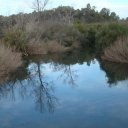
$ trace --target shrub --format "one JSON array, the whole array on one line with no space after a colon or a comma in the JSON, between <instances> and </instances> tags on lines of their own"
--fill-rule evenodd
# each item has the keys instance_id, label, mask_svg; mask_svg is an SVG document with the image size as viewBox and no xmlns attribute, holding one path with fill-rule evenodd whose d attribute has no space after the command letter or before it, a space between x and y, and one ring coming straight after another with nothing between
<instances>
[{"instance_id":1,"label":"shrub","mask_svg":"<svg viewBox=\"0 0 128 128\"><path fill-rule=\"evenodd\" d=\"M9 47L5 47L1 42L0 47L0 77L5 77L3 76L9 75L7 74L13 71L20 66L21 66L22 62L21 58L21 54L20 53L12 52L12 49Z\"/></svg>"},{"instance_id":2,"label":"shrub","mask_svg":"<svg viewBox=\"0 0 128 128\"><path fill-rule=\"evenodd\" d=\"M60 44L55 41L48 41L50 42L45 43L47 42L29 44L27 47L29 47L27 49L27 53L30 55L38 55L52 53L56 53L63 52L68 49L66 48Z\"/></svg>"},{"instance_id":3,"label":"shrub","mask_svg":"<svg viewBox=\"0 0 128 128\"><path fill-rule=\"evenodd\" d=\"M96 32L93 28L89 28L84 34L81 34L80 41L82 47L96 48L95 47L96 39L95 38Z\"/></svg>"},{"instance_id":4,"label":"shrub","mask_svg":"<svg viewBox=\"0 0 128 128\"><path fill-rule=\"evenodd\" d=\"M84 33L86 31L86 27L85 24L84 24L80 22L76 22L75 21L74 26L80 33Z\"/></svg>"},{"instance_id":5,"label":"shrub","mask_svg":"<svg viewBox=\"0 0 128 128\"><path fill-rule=\"evenodd\" d=\"M128 37L126 38L120 38L116 41L113 43L115 44L113 44L109 47L105 49L104 54L102 57L102 59L104 59L110 61L119 62L124 63L128 63Z\"/></svg>"},{"instance_id":6,"label":"shrub","mask_svg":"<svg viewBox=\"0 0 128 128\"><path fill-rule=\"evenodd\" d=\"M42 34L42 38L41 39L46 41L53 40L57 41L57 42L61 43L61 45L68 47L72 46L75 41L78 41L79 35L78 29L77 31L74 27L75 26L65 25L56 25L52 26L48 29Z\"/></svg>"},{"instance_id":7,"label":"shrub","mask_svg":"<svg viewBox=\"0 0 128 128\"><path fill-rule=\"evenodd\" d=\"M97 28L96 37L96 46L97 50L102 51L107 47L109 46L119 38L119 37L126 36L128 35L128 25L124 24L114 23L111 23L107 24L102 25L102 28L101 26L98 30Z\"/></svg>"},{"instance_id":8,"label":"shrub","mask_svg":"<svg viewBox=\"0 0 128 128\"><path fill-rule=\"evenodd\" d=\"M80 32L79 41L80 39L80 45L83 47L88 47L94 49L94 47L97 51L102 52L103 52L104 49L109 46L119 38L119 37L126 36L128 35L128 26L127 24L119 23L112 23L96 24L97 23L93 24L87 24L79 23L75 23L74 25L76 29Z\"/></svg>"},{"instance_id":9,"label":"shrub","mask_svg":"<svg viewBox=\"0 0 128 128\"><path fill-rule=\"evenodd\" d=\"M25 32L21 31L23 30L17 29L11 29L7 31L4 36L4 40L6 45L9 46L17 48L16 49L16 50L24 52L26 48L26 37Z\"/></svg>"}]
</instances>

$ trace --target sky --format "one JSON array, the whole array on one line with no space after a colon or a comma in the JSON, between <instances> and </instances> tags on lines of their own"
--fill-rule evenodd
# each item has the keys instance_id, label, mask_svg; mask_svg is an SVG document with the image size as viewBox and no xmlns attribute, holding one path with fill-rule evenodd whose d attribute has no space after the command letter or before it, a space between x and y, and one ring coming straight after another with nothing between
<instances>
[{"instance_id":1,"label":"sky","mask_svg":"<svg viewBox=\"0 0 128 128\"><path fill-rule=\"evenodd\" d=\"M75 9L80 8L78 9L86 7L87 4L90 3L92 7L93 6L96 6L96 10L100 11L101 9L105 7L106 8L110 9L111 13L113 11L122 18L124 18L128 17L128 0L49 0L49 3L47 5L47 9L49 9L57 7L62 5L63 6L71 6L75 8ZM7 16L12 14L16 14L20 12L28 13L33 11L32 8L32 4L34 0L0 0L0 15L7 15Z\"/></svg>"}]
</instances>

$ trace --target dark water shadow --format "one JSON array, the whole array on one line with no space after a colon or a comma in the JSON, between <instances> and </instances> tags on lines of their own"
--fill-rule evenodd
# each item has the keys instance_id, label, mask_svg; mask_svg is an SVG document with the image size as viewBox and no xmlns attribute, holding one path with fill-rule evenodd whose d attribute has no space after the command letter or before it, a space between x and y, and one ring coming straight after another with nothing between
<instances>
[{"instance_id":1,"label":"dark water shadow","mask_svg":"<svg viewBox=\"0 0 128 128\"><path fill-rule=\"evenodd\" d=\"M107 79L109 80L107 82L111 85L109 86L113 85L117 85L117 83L121 81L128 80L128 64L122 63L116 63L105 61L100 60L99 62L100 64L101 69L104 71L105 71Z\"/></svg>"}]
</instances>

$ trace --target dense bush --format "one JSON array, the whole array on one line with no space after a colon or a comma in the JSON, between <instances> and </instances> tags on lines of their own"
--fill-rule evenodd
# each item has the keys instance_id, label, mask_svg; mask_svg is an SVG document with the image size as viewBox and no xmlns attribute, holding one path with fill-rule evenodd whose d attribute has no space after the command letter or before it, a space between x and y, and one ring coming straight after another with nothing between
<instances>
[{"instance_id":1,"label":"dense bush","mask_svg":"<svg viewBox=\"0 0 128 128\"><path fill-rule=\"evenodd\" d=\"M95 24L87 24L79 23L75 23L74 26L80 33L79 39L80 41L80 45L83 47L87 47L92 48L100 52L102 52L105 48L109 46L118 39L118 38L123 36L124 37L128 35L128 26L127 24L117 23Z\"/></svg>"},{"instance_id":2,"label":"dense bush","mask_svg":"<svg viewBox=\"0 0 128 128\"><path fill-rule=\"evenodd\" d=\"M4 34L4 38L3 38L5 42L6 45L9 46L17 48L16 49L16 50L24 52L26 48L26 35L24 31L19 29L13 29L15 28L9 30Z\"/></svg>"},{"instance_id":3,"label":"dense bush","mask_svg":"<svg viewBox=\"0 0 128 128\"><path fill-rule=\"evenodd\" d=\"M66 47L72 46L74 42L78 40L79 36L79 34L78 30L73 27L74 26L66 25L57 25L53 26L46 30L42 35L42 40L48 41L50 40L54 40L58 42L62 45Z\"/></svg>"},{"instance_id":4,"label":"dense bush","mask_svg":"<svg viewBox=\"0 0 128 128\"><path fill-rule=\"evenodd\" d=\"M77 43L77 45L81 46L83 48L88 48L99 52L103 52L105 48L109 46L118 39L118 38L123 36L124 37L128 35L128 25L123 23L112 23L96 24L98 23L92 24L86 24L79 22L75 22L74 24L70 25L59 24L55 24L51 25L43 30L37 31L37 34L40 35L37 39L35 38L34 42L32 43L36 43L37 40L38 43L44 42L42 43L53 41L57 42L61 45L67 47L71 47ZM18 50L24 52L26 51L26 47L28 42L31 42L32 38L32 36L28 41L26 40L30 32L24 32L23 30L19 29L11 29L5 33L4 38L4 40L8 46L13 46ZM35 37L34 34L33 37Z\"/></svg>"},{"instance_id":5,"label":"dense bush","mask_svg":"<svg viewBox=\"0 0 128 128\"><path fill-rule=\"evenodd\" d=\"M126 24L115 23L111 23L109 24L105 24L97 30L96 35L96 48L99 50L103 50L107 47L109 46L116 41L119 37L126 36L128 35L128 25Z\"/></svg>"}]
</instances>

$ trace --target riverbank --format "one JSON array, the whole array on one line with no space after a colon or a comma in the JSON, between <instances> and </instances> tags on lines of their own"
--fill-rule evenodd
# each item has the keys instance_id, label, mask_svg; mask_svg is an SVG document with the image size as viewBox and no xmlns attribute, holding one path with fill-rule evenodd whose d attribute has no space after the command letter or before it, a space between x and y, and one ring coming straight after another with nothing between
<instances>
[{"instance_id":1,"label":"riverbank","mask_svg":"<svg viewBox=\"0 0 128 128\"><path fill-rule=\"evenodd\" d=\"M72 52L76 50L86 52L93 52L96 56L100 56L104 60L117 62L124 63L128 62L127 56L128 24L127 20L121 20L114 12L110 12L109 10L104 8L99 12L93 8L89 3L87 6L80 10L76 10L70 7L59 7L53 10L48 10L40 12L33 12L29 14L19 14L6 17L2 16L0 18L0 41L1 39L0 47L4 48L3 52L0 52L1 70L7 72L6 74L11 71L15 69L21 65L23 56L55 54L64 54L68 52ZM122 38L127 40L122 40ZM49 15L52 14L53 16Z\"/></svg>"},{"instance_id":2,"label":"riverbank","mask_svg":"<svg viewBox=\"0 0 128 128\"><path fill-rule=\"evenodd\" d=\"M7 31L5 33L0 44L1 52L0 51L1 64L0 68L1 66L0 72L1 70L1 76L5 74L7 74L15 69L21 65L22 61L22 56L40 55L53 54L64 54L67 52L71 52L75 50L79 50L85 52L90 51L96 54L96 56L101 56L101 58L110 61L124 63L128 63L128 47L127 49L128 41L128 24L124 23L117 23L95 24L88 24L76 23L72 25L67 25L63 26L58 24L59 25L53 25L48 29L47 29L42 33L41 37L36 40L36 36L32 37L31 33L27 33L25 30L14 28ZM36 34L39 35L38 31Z\"/></svg>"}]
</instances>

